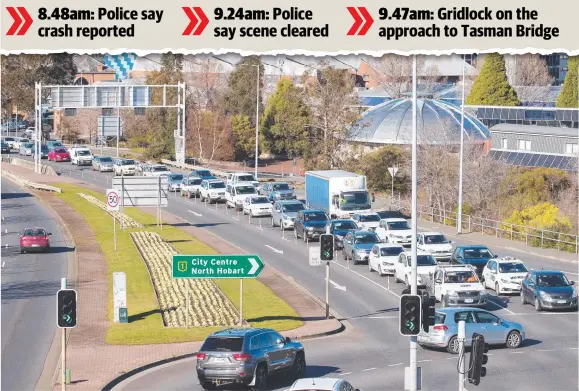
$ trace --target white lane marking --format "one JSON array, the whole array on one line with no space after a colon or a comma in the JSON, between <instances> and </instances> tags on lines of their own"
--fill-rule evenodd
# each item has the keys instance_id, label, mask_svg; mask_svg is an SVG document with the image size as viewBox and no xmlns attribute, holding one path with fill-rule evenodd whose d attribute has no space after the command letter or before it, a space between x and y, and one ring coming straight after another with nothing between
<instances>
[{"instance_id":1,"label":"white lane marking","mask_svg":"<svg viewBox=\"0 0 579 391\"><path fill-rule=\"evenodd\" d=\"M346 286L342 286L338 284L332 280L330 278L329 283L335 288L344 291L346 291Z\"/></svg>"},{"instance_id":2,"label":"white lane marking","mask_svg":"<svg viewBox=\"0 0 579 391\"><path fill-rule=\"evenodd\" d=\"M526 352L508 352L511 354L526 354Z\"/></svg>"},{"instance_id":3,"label":"white lane marking","mask_svg":"<svg viewBox=\"0 0 579 391\"><path fill-rule=\"evenodd\" d=\"M337 375L342 376L343 376L351 374L353 372L344 372L346 373L341 373Z\"/></svg>"},{"instance_id":4,"label":"white lane marking","mask_svg":"<svg viewBox=\"0 0 579 391\"><path fill-rule=\"evenodd\" d=\"M388 367L399 366L399 365L403 365L403 363L395 363L397 364L392 364L388 365Z\"/></svg>"},{"instance_id":5,"label":"white lane marking","mask_svg":"<svg viewBox=\"0 0 579 391\"><path fill-rule=\"evenodd\" d=\"M566 315L572 315L577 316L577 313L573 312L541 312L537 313L522 313L504 314L501 316L547 316Z\"/></svg>"},{"instance_id":6,"label":"white lane marking","mask_svg":"<svg viewBox=\"0 0 579 391\"><path fill-rule=\"evenodd\" d=\"M460 359L458 358L460 357L450 357L445 359L449 360Z\"/></svg>"},{"instance_id":7,"label":"white lane marking","mask_svg":"<svg viewBox=\"0 0 579 391\"><path fill-rule=\"evenodd\" d=\"M346 266L342 265L336 261L332 261L335 265L339 266L351 272L368 281L377 286L390 293L399 298L401 296L388 289L382 285L357 272L351 269L348 269Z\"/></svg>"},{"instance_id":8,"label":"white lane marking","mask_svg":"<svg viewBox=\"0 0 579 391\"><path fill-rule=\"evenodd\" d=\"M281 254L283 254L283 251L281 250L279 250L269 245L266 245L264 246L270 249L276 253Z\"/></svg>"},{"instance_id":9,"label":"white lane marking","mask_svg":"<svg viewBox=\"0 0 579 391\"><path fill-rule=\"evenodd\" d=\"M5 260L3 263L2 261L2 268L6 267L5 266L5 262L6 264Z\"/></svg>"},{"instance_id":10,"label":"white lane marking","mask_svg":"<svg viewBox=\"0 0 579 391\"><path fill-rule=\"evenodd\" d=\"M188 212L193 214L199 217L200 217L202 216L203 215L196 212L189 210L188 211Z\"/></svg>"},{"instance_id":11,"label":"white lane marking","mask_svg":"<svg viewBox=\"0 0 579 391\"><path fill-rule=\"evenodd\" d=\"M489 300L488 302L487 300L487 302L492 304L502 309L503 309L513 315L517 315L515 313L503 306L495 302Z\"/></svg>"},{"instance_id":12,"label":"white lane marking","mask_svg":"<svg viewBox=\"0 0 579 391\"><path fill-rule=\"evenodd\" d=\"M576 350L579 349L578 347L573 347L568 349L572 350Z\"/></svg>"},{"instance_id":13,"label":"white lane marking","mask_svg":"<svg viewBox=\"0 0 579 391\"><path fill-rule=\"evenodd\" d=\"M378 369L374 367L372 368L363 369L363 371L370 371Z\"/></svg>"},{"instance_id":14,"label":"white lane marking","mask_svg":"<svg viewBox=\"0 0 579 391\"><path fill-rule=\"evenodd\" d=\"M417 363L424 362L430 362L433 360L418 360Z\"/></svg>"},{"instance_id":15,"label":"white lane marking","mask_svg":"<svg viewBox=\"0 0 579 391\"><path fill-rule=\"evenodd\" d=\"M543 352L553 352L557 350L551 349L540 349L536 351Z\"/></svg>"},{"instance_id":16,"label":"white lane marking","mask_svg":"<svg viewBox=\"0 0 579 391\"><path fill-rule=\"evenodd\" d=\"M393 319L397 319L400 317L398 316L369 316L367 317L361 317L360 319Z\"/></svg>"}]
</instances>

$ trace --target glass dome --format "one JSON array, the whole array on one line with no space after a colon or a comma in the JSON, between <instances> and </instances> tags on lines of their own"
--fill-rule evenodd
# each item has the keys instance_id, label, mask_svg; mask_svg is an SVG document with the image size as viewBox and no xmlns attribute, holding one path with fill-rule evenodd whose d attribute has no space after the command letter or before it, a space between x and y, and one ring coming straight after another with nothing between
<instances>
[{"instance_id":1,"label":"glass dome","mask_svg":"<svg viewBox=\"0 0 579 391\"><path fill-rule=\"evenodd\" d=\"M363 113L361 119L349 129L349 141L379 144L412 144L412 99L405 98L388 101L372 108ZM423 144L460 143L461 115L461 109L451 103L435 99L417 98L417 126L418 142ZM482 142L492 137L488 128L474 116L465 111L464 123L465 135L465 140Z\"/></svg>"}]
</instances>

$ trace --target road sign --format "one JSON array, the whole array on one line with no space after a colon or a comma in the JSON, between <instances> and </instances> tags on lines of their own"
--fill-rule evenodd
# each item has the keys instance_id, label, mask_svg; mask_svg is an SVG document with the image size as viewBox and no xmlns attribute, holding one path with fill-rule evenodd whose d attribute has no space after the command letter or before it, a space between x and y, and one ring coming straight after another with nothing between
<instances>
[{"instance_id":1,"label":"road sign","mask_svg":"<svg viewBox=\"0 0 579 391\"><path fill-rule=\"evenodd\" d=\"M398 167L389 167L388 170L391 176L391 177L395 177L398 171Z\"/></svg>"},{"instance_id":2,"label":"road sign","mask_svg":"<svg viewBox=\"0 0 579 391\"><path fill-rule=\"evenodd\" d=\"M168 198L169 188L167 176L156 177L134 176L115 176L112 180L112 185L121 195L121 202L122 206L133 206L137 207L144 206L155 206L168 207ZM120 191L124 187L124 192Z\"/></svg>"},{"instance_id":3,"label":"road sign","mask_svg":"<svg viewBox=\"0 0 579 391\"><path fill-rule=\"evenodd\" d=\"M309 250L309 262L310 266L320 266L321 264L321 256L320 258L321 252L320 247L315 246L311 246Z\"/></svg>"},{"instance_id":4,"label":"road sign","mask_svg":"<svg viewBox=\"0 0 579 391\"><path fill-rule=\"evenodd\" d=\"M172 259L172 278L196 278L200 279L207 278L216 279L235 278L257 278L263 269L264 264L258 255L174 255Z\"/></svg>"},{"instance_id":5,"label":"road sign","mask_svg":"<svg viewBox=\"0 0 579 391\"><path fill-rule=\"evenodd\" d=\"M107 189L106 194L107 211L119 211L120 209L120 191L119 191L115 189Z\"/></svg>"}]
</instances>

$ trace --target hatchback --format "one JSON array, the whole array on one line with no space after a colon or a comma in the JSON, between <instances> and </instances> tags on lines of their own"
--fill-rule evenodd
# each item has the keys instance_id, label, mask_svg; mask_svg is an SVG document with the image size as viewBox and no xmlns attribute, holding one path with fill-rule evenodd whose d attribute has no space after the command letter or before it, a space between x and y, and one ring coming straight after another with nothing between
<instances>
[{"instance_id":1,"label":"hatchback","mask_svg":"<svg viewBox=\"0 0 579 391\"><path fill-rule=\"evenodd\" d=\"M94 156L92 162L92 168L93 170L97 170L101 172L112 172L114 169L114 163L112 158L108 156Z\"/></svg>"},{"instance_id":2,"label":"hatchback","mask_svg":"<svg viewBox=\"0 0 579 391\"><path fill-rule=\"evenodd\" d=\"M466 345L471 346L473 332L483 335L486 343L490 345L504 345L508 348L519 348L526 337L522 324L504 320L489 312L478 308L460 307L458 308L445 308L437 309L435 315L435 322L434 326L430 326L428 333L421 332L417 339L418 344L426 347L445 348L452 354L459 354L458 327L458 322L462 320L465 321L466 334Z\"/></svg>"},{"instance_id":3,"label":"hatchback","mask_svg":"<svg viewBox=\"0 0 579 391\"><path fill-rule=\"evenodd\" d=\"M34 147L34 143L22 143L24 144L20 144L19 150L19 154L22 155L27 156L31 156L33 155Z\"/></svg>"},{"instance_id":4,"label":"hatchback","mask_svg":"<svg viewBox=\"0 0 579 391\"><path fill-rule=\"evenodd\" d=\"M49 151L48 158L49 161L70 161L71 159L70 155L66 148L60 147L55 147Z\"/></svg>"},{"instance_id":5,"label":"hatchback","mask_svg":"<svg viewBox=\"0 0 579 391\"><path fill-rule=\"evenodd\" d=\"M53 234L48 232L43 228L25 228L20 235L20 250L21 254L26 252L37 251L41 251L48 252L50 249L50 245L49 236Z\"/></svg>"},{"instance_id":6,"label":"hatchback","mask_svg":"<svg viewBox=\"0 0 579 391\"><path fill-rule=\"evenodd\" d=\"M537 312L545 309L577 309L578 305L577 291L574 286L574 282L569 281L563 272L552 270L531 270L522 281L520 297L522 304L533 303Z\"/></svg>"}]
</instances>

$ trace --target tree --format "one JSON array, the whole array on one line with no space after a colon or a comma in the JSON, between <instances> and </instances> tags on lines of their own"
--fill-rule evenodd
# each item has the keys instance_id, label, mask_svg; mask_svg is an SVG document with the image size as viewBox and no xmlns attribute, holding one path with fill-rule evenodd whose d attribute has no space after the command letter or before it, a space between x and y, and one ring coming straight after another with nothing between
<instances>
[{"instance_id":1,"label":"tree","mask_svg":"<svg viewBox=\"0 0 579 391\"><path fill-rule=\"evenodd\" d=\"M520 101L527 102L540 102L546 99L549 94L544 87L553 85L554 77L548 72L548 68L545 60L538 55L534 54L526 54L524 55L514 55L505 57L505 63L509 83L516 88L517 95Z\"/></svg>"},{"instance_id":2,"label":"tree","mask_svg":"<svg viewBox=\"0 0 579 391\"><path fill-rule=\"evenodd\" d=\"M557 107L568 108L577 108L579 105L578 82L579 62L579 56L575 56L573 57L569 57L568 62L568 71L565 78L562 88L557 100L556 105Z\"/></svg>"},{"instance_id":3,"label":"tree","mask_svg":"<svg viewBox=\"0 0 579 391\"><path fill-rule=\"evenodd\" d=\"M520 102L514 89L509 85L506 74L504 57L496 52L485 56L484 66L478 76L475 80L470 93L467 98L465 103L469 105L515 106L519 105Z\"/></svg>"},{"instance_id":4,"label":"tree","mask_svg":"<svg viewBox=\"0 0 579 391\"><path fill-rule=\"evenodd\" d=\"M355 162L355 166L348 166L348 168L356 172L366 175L368 187L373 190L390 192L392 183L392 179L387 167L397 167L399 168L394 181L394 191L402 193L406 193L410 187L410 168L408 163L412 160L409 151L396 146L383 146L370 153L363 154L359 160Z\"/></svg>"},{"instance_id":5,"label":"tree","mask_svg":"<svg viewBox=\"0 0 579 391\"><path fill-rule=\"evenodd\" d=\"M198 112L190 118L189 122L192 126L188 127L189 131L193 132L196 136L189 139L190 148L193 152L195 156L204 161L210 162L214 160L230 160L234 158L233 134L232 131L231 119L219 111L210 111L207 110Z\"/></svg>"},{"instance_id":6,"label":"tree","mask_svg":"<svg viewBox=\"0 0 579 391\"><path fill-rule=\"evenodd\" d=\"M302 89L295 87L291 80L283 79L278 82L276 90L269 98L265 108L260 131L264 139L264 148L274 154L284 154L290 157L301 156L307 147L307 135L305 132L306 126L309 122L309 107L303 102L303 93Z\"/></svg>"},{"instance_id":7,"label":"tree","mask_svg":"<svg viewBox=\"0 0 579 391\"><path fill-rule=\"evenodd\" d=\"M512 214L505 222L516 225L536 228L547 229L557 226L560 232L564 232L572 226L566 217L560 215L559 209L554 205L547 202L543 202L526 208L520 211L514 211Z\"/></svg>"},{"instance_id":8,"label":"tree","mask_svg":"<svg viewBox=\"0 0 579 391\"><path fill-rule=\"evenodd\" d=\"M231 118L231 127L234 139L235 151L235 156L236 160L242 160L250 156L255 156L255 130L251 125L250 120L247 116L241 115L237 115L232 117Z\"/></svg>"},{"instance_id":9,"label":"tree","mask_svg":"<svg viewBox=\"0 0 579 391\"><path fill-rule=\"evenodd\" d=\"M228 79L228 88L225 94L224 103L224 109L227 114L233 116L242 115L248 117L251 126L255 127L256 123L256 102L258 102L259 108L259 112L263 113L263 106L262 97L264 68L259 57L255 56L244 57L237 65L235 69L230 75ZM259 85L259 98L257 98L257 70L259 66Z\"/></svg>"},{"instance_id":10,"label":"tree","mask_svg":"<svg viewBox=\"0 0 579 391\"><path fill-rule=\"evenodd\" d=\"M381 87L388 93L391 98L395 99L403 97L403 95L411 90L412 82L413 57L393 54L387 54L373 62L374 67L378 72L377 76ZM427 65L424 56L417 56L417 73L420 83L423 92L433 92L435 86L440 80L440 74L437 65Z\"/></svg>"}]
</instances>

